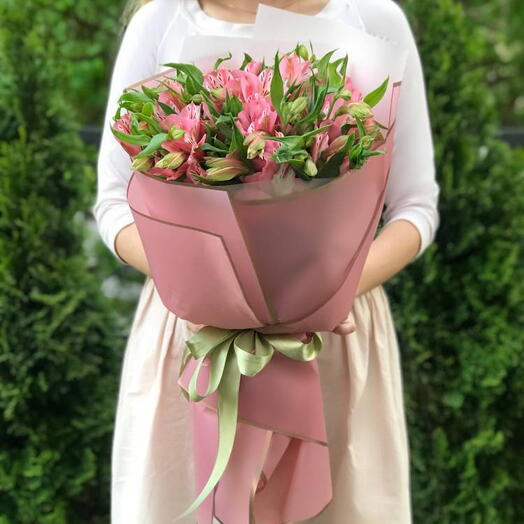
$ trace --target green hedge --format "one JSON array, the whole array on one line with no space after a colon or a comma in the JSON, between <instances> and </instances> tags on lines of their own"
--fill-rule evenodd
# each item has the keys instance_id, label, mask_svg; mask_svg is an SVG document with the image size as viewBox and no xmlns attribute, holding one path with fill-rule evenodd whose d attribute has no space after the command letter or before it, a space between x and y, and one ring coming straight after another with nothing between
<instances>
[{"instance_id":1,"label":"green hedge","mask_svg":"<svg viewBox=\"0 0 524 524\"><path fill-rule=\"evenodd\" d=\"M489 72L485 58L490 51L481 28L466 17L460 4L451 0L405 0L403 4L417 36L424 65L435 140L438 177L442 189L440 204L441 224L435 242L421 258L386 284L393 308L402 351L412 457L415 522L427 524L516 524L524 521L524 456L522 452L524 392L524 164L522 155L494 138L499 124L499 107L485 81Z\"/></svg>"},{"instance_id":2,"label":"green hedge","mask_svg":"<svg viewBox=\"0 0 524 524\"><path fill-rule=\"evenodd\" d=\"M108 521L110 446L123 338L119 336L117 320L110 302L101 294L99 278L88 265L83 251L86 212L91 204L95 181L85 148L78 135L71 108L67 104L68 91L60 41L52 33L47 10L26 2L3 2L0 8L0 254L0 524L34 524L99 523Z\"/></svg>"}]
</instances>

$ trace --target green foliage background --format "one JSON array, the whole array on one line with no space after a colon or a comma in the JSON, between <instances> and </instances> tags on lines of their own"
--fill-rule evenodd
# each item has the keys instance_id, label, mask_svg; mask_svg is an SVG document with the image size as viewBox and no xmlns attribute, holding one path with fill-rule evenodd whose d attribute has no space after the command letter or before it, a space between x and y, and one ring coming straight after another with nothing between
<instances>
[{"instance_id":1,"label":"green foliage background","mask_svg":"<svg viewBox=\"0 0 524 524\"><path fill-rule=\"evenodd\" d=\"M96 239L88 210L94 198L96 148L85 146L78 136L79 126L101 125L110 73L121 33L122 2L115 0L35 0L31 2L0 1L0 291L0 524L108 523L110 443L122 351L142 277L119 264ZM435 242L420 259L386 284L401 345L411 448L414 522L428 524L518 524L524 521L524 459L522 454L524 402L524 154L497 140L500 124L522 125L524 118L522 93L524 4L519 0L399 0L410 20L422 54L434 133L439 184L441 223Z\"/></svg>"}]
</instances>

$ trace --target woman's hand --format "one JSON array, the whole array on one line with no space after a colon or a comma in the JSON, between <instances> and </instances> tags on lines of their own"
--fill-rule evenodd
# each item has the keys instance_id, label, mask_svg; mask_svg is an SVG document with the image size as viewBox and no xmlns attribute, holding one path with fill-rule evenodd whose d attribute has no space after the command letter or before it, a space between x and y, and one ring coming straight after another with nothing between
<instances>
[{"instance_id":1,"label":"woman's hand","mask_svg":"<svg viewBox=\"0 0 524 524\"><path fill-rule=\"evenodd\" d=\"M143 245L138 232L136 224L134 222L122 228L117 234L115 238L115 250L119 258L125 263L132 266L144 274L150 276L150 269Z\"/></svg>"},{"instance_id":2,"label":"woman's hand","mask_svg":"<svg viewBox=\"0 0 524 524\"><path fill-rule=\"evenodd\" d=\"M341 335L346 335L351 333L356 330L356 325L353 320L353 316L351 312L350 312L347 318L332 330L332 332Z\"/></svg>"},{"instance_id":3,"label":"woman's hand","mask_svg":"<svg viewBox=\"0 0 524 524\"><path fill-rule=\"evenodd\" d=\"M193 334L200 330L200 329L206 325L202 324L195 324L187 320L185 321L188 327L188 328Z\"/></svg>"}]
</instances>

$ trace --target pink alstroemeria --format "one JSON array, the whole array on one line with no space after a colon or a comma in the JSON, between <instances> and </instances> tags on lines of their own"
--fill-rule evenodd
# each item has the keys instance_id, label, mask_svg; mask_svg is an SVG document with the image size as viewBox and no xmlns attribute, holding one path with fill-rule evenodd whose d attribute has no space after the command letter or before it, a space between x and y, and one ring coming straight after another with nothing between
<instances>
[{"instance_id":1,"label":"pink alstroemeria","mask_svg":"<svg viewBox=\"0 0 524 524\"><path fill-rule=\"evenodd\" d=\"M208 72L204 74L203 80L203 84L206 89L211 90L225 87L232 77L232 73L229 69L220 68L219 69Z\"/></svg>"},{"instance_id":2,"label":"pink alstroemeria","mask_svg":"<svg viewBox=\"0 0 524 524\"><path fill-rule=\"evenodd\" d=\"M163 82L164 87L170 87L159 93L158 101L168 106L177 112L183 109L186 104L182 95L183 87L177 82L171 79L167 79ZM156 119L161 120L167 116L162 107L157 102L155 110Z\"/></svg>"},{"instance_id":3,"label":"pink alstroemeria","mask_svg":"<svg viewBox=\"0 0 524 524\"><path fill-rule=\"evenodd\" d=\"M261 93L264 95L269 95L270 91L271 82L273 77L273 69L269 68L265 68L260 72L258 76L261 86Z\"/></svg>"},{"instance_id":4,"label":"pink alstroemeria","mask_svg":"<svg viewBox=\"0 0 524 524\"><path fill-rule=\"evenodd\" d=\"M190 170L200 173L199 163L203 158L204 152L199 149L204 143L206 138L204 131L204 127L201 117L202 109L200 105L190 103L177 114L171 114L161 121L161 125L166 131L173 127L184 130L185 132L181 139L168 139L161 143L162 147L172 153L183 152L187 155L185 162L175 169L169 170L168 179L174 179L178 178ZM164 168L151 168L151 173L155 173L159 169Z\"/></svg>"},{"instance_id":5,"label":"pink alstroemeria","mask_svg":"<svg viewBox=\"0 0 524 524\"><path fill-rule=\"evenodd\" d=\"M311 61L302 59L294 53L283 56L280 62L279 69L283 79L289 85L293 83L300 83L307 79L309 75L309 68L312 63Z\"/></svg>"},{"instance_id":6,"label":"pink alstroemeria","mask_svg":"<svg viewBox=\"0 0 524 524\"><path fill-rule=\"evenodd\" d=\"M346 76L344 87L343 89L349 91L351 94L351 102L361 101L363 98L363 96L362 92L355 88L353 84L352 80L350 76Z\"/></svg>"},{"instance_id":7,"label":"pink alstroemeria","mask_svg":"<svg viewBox=\"0 0 524 524\"><path fill-rule=\"evenodd\" d=\"M125 113L116 121L115 121L111 127L117 131L127 134L131 134L131 116L129 113ZM120 143L123 148L129 155L134 156L141 152L142 147L137 145L129 144L123 141L115 136L116 140Z\"/></svg>"},{"instance_id":8,"label":"pink alstroemeria","mask_svg":"<svg viewBox=\"0 0 524 524\"><path fill-rule=\"evenodd\" d=\"M279 164L269 158L268 160L264 161L263 166L260 170L254 173L247 175L243 175L238 178L244 183L256 182L273 179L273 178L280 168L280 164Z\"/></svg>"},{"instance_id":9,"label":"pink alstroemeria","mask_svg":"<svg viewBox=\"0 0 524 524\"><path fill-rule=\"evenodd\" d=\"M259 74L262 66L262 62L255 60L251 60L246 66L244 70L247 72L257 75Z\"/></svg>"},{"instance_id":10,"label":"pink alstroemeria","mask_svg":"<svg viewBox=\"0 0 524 524\"><path fill-rule=\"evenodd\" d=\"M324 131L319 133L314 136L314 140L312 145L310 154L313 162L317 163L318 159L320 155L328 146L329 142L329 138L328 131Z\"/></svg>"},{"instance_id":11,"label":"pink alstroemeria","mask_svg":"<svg viewBox=\"0 0 524 524\"><path fill-rule=\"evenodd\" d=\"M247 157L255 162L259 159L266 160L281 146L281 142L270 139L271 135L264 131L256 131L246 136L244 144L248 146L247 153ZM277 131L274 136L283 136L283 133Z\"/></svg>"},{"instance_id":12,"label":"pink alstroemeria","mask_svg":"<svg viewBox=\"0 0 524 524\"><path fill-rule=\"evenodd\" d=\"M236 123L243 135L246 136L256 131L264 131L270 134L273 134L278 117L276 112L270 102L263 96L258 93L255 93L247 98L244 104L244 108L239 112Z\"/></svg>"},{"instance_id":13,"label":"pink alstroemeria","mask_svg":"<svg viewBox=\"0 0 524 524\"><path fill-rule=\"evenodd\" d=\"M161 121L161 125L166 131L173 127L186 131L182 138L165 140L162 144L163 148L171 152L182 151L189 153L193 150L195 145L201 140L204 134L204 126L201 117L202 108L199 104L190 103L177 114L173 114L169 115Z\"/></svg>"}]
</instances>

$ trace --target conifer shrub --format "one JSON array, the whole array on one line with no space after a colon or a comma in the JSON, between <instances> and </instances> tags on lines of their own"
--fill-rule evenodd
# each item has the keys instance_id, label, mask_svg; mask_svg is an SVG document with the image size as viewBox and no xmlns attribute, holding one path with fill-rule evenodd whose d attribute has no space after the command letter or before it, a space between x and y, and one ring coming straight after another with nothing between
<instances>
[{"instance_id":1,"label":"conifer shrub","mask_svg":"<svg viewBox=\"0 0 524 524\"><path fill-rule=\"evenodd\" d=\"M46 10L28 2L7 2L0 5L0 256L0 524L63 524L108 522L110 449L122 343L112 305L101 292L99 279L88 265L83 250L86 218L94 189L94 176L68 104L60 48L46 19Z\"/></svg>"},{"instance_id":2,"label":"conifer shrub","mask_svg":"<svg viewBox=\"0 0 524 524\"><path fill-rule=\"evenodd\" d=\"M441 222L435 241L423 256L386 284L394 314L402 355L411 451L414 522L428 524L516 524L524 521L524 456L522 452L524 396L524 156L497 139L500 109L486 82L488 68L485 59L489 52L483 31L466 17L461 5L453 0L432 1L406 0L402 3L417 38L423 62L436 149L436 162L441 192L439 206Z\"/></svg>"}]
</instances>

